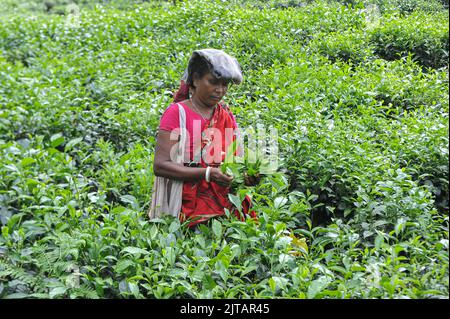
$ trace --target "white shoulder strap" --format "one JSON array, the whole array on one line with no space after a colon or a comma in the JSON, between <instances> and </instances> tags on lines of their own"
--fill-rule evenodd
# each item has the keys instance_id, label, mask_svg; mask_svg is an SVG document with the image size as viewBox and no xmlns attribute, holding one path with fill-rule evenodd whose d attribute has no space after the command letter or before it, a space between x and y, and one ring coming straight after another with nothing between
<instances>
[{"instance_id":1,"label":"white shoulder strap","mask_svg":"<svg viewBox=\"0 0 450 319\"><path fill-rule=\"evenodd\" d=\"M177 103L177 104L179 108L179 118L180 122L179 124L181 129L185 129L186 127L186 114L183 106L179 103Z\"/></svg>"},{"instance_id":2,"label":"white shoulder strap","mask_svg":"<svg viewBox=\"0 0 450 319\"><path fill-rule=\"evenodd\" d=\"M179 150L179 159L178 163L182 163L181 164L185 162L185 154L186 154L185 150L187 134L186 131L186 115L184 107L179 103L177 103L177 104L179 108L179 125L180 129Z\"/></svg>"}]
</instances>

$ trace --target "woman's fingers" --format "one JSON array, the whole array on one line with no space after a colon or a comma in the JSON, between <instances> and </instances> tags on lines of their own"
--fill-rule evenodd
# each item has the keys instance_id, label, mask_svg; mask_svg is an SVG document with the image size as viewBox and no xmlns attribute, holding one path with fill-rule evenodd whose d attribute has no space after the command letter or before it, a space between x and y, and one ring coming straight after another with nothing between
<instances>
[{"instance_id":1,"label":"woman's fingers","mask_svg":"<svg viewBox=\"0 0 450 319\"><path fill-rule=\"evenodd\" d=\"M211 180L221 186L230 186L233 180L233 177L227 175L222 173L219 168L212 168L211 171Z\"/></svg>"},{"instance_id":2,"label":"woman's fingers","mask_svg":"<svg viewBox=\"0 0 450 319\"><path fill-rule=\"evenodd\" d=\"M219 184L222 186L230 186L233 180L233 177L226 175L221 173L220 180L219 179Z\"/></svg>"},{"instance_id":3,"label":"woman's fingers","mask_svg":"<svg viewBox=\"0 0 450 319\"><path fill-rule=\"evenodd\" d=\"M234 177L224 174L222 174L224 179L226 180L224 181L231 182L232 182L233 178Z\"/></svg>"},{"instance_id":4,"label":"woman's fingers","mask_svg":"<svg viewBox=\"0 0 450 319\"><path fill-rule=\"evenodd\" d=\"M247 186L255 186L260 183L261 177L259 174L253 175L249 175L246 173L244 173L244 184Z\"/></svg>"}]
</instances>

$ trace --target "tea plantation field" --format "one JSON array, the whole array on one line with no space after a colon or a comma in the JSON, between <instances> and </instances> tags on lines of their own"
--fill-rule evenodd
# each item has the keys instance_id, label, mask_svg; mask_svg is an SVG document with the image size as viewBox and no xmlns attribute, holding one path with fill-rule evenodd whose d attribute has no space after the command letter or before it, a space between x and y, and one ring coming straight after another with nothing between
<instances>
[{"instance_id":1,"label":"tea plantation field","mask_svg":"<svg viewBox=\"0 0 450 319\"><path fill-rule=\"evenodd\" d=\"M154 1L34 1L0 0L0 298L380 298L449 298L449 263L448 236L449 102L448 79L449 25L448 0L295 1L219 0ZM230 88L225 100L234 112L240 127L272 127L278 130L279 168L276 174L266 175L256 187L242 188L237 195L251 194L259 217L257 222L227 217L214 219L193 232L172 217L151 220L147 217L154 177L152 170L154 147L160 116L171 101L192 50L208 47L221 49L236 57L243 67L244 83Z\"/></svg>"}]
</instances>

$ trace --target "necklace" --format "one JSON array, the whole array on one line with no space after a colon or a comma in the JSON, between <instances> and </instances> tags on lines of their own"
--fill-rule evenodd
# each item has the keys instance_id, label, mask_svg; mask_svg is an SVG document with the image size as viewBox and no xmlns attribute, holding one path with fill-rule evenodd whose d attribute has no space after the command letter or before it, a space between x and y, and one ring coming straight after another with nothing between
<instances>
[{"instance_id":1,"label":"necklace","mask_svg":"<svg viewBox=\"0 0 450 319\"><path fill-rule=\"evenodd\" d=\"M201 112L199 107L195 104L192 98L190 100L192 105L194 106L195 110L205 121L209 121L210 120L209 118L204 116L202 112Z\"/></svg>"}]
</instances>

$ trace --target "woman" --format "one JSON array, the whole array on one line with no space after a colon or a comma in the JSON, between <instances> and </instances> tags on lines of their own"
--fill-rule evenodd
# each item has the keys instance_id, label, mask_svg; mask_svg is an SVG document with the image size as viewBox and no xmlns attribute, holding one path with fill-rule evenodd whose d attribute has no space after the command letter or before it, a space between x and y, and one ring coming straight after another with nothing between
<instances>
[{"instance_id":1,"label":"woman","mask_svg":"<svg viewBox=\"0 0 450 319\"><path fill-rule=\"evenodd\" d=\"M221 50L208 49L194 51L179 90L175 96L174 102L166 110L161 118L155 153L153 170L156 176L151 207L149 214L151 218L157 217L164 213L179 217L181 221L190 220L189 226L193 226L215 216L223 215L226 209L235 211L228 198L229 188L232 182L233 178L221 172L220 165L223 161L229 145L236 139L237 125L234 116L228 107L220 102L227 92L230 81L239 84L242 80L242 74L238 61ZM247 198L247 203L243 203L247 213L250 205Z\"/></svg>"}]
</instances>

